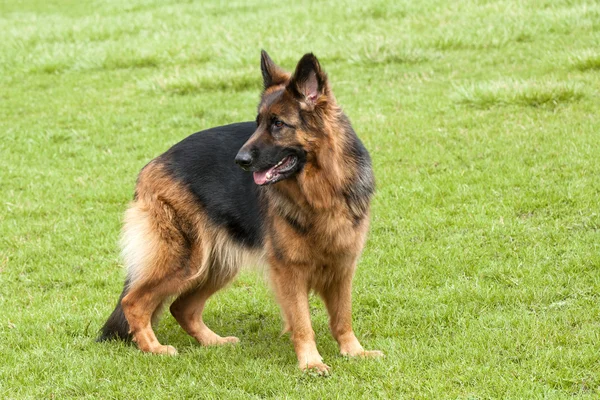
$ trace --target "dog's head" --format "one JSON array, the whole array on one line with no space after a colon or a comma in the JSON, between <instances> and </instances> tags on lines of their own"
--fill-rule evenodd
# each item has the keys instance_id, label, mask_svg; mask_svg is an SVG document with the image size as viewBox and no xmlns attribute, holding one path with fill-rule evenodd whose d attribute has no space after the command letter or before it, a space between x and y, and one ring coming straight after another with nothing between
<instances>
[{"instance_id":1,"label":"dog's head","mask_svg":"<svg viewBox=\"0 0 600 400\"><path fill-rule=\"evenodd\" d=\"M336 110L335 101L329 87L326 74L322 70L317 59L312 53L306 54L299 61L292 76L274 63L266 52L261 52L261 67L264 84L264 90L258 108L258 114L256 119L257 129L240 150L235 159L236 163L246 170L253 171L255 183L259 185L271 184L294 176L301 172L321 138L328 133L332 113Z\"/></svg>"}]
</instances>

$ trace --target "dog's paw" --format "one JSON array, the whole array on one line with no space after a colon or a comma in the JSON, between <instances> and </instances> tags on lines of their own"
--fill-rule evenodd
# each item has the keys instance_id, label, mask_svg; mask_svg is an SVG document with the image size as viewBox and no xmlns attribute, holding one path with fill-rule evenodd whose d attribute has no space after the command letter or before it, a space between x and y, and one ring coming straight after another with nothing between
<instances>
[{"instance_id":1,"label":"dog's paw","mask_svg":"<svg viewBox=\"0 0 600 400\"><path fill-rule=\"evenodd\" d=\"M173 356L178 354L177 350L173 346L169 345L161 345L156 347L151 350L150 351L155 354L162 354L171 355Z\"/></svg>"},{"instance_id":2,"label":"dog's paw","mask_svg":"<svg viewBox=\"0 0 600 400\"><path fill-rule=\"evenodd\" d=\"M384 353L381 351L377 350L373 350L367 351L361 348L362 349L356 349L352 351L343 351L340 353L344 356L350 357L371 358L376 358L385 357Z\"/></svg>"},{"instance_id":3,"label":"dog's paw","mask_svg":"<svg viewBox=\"0 0 600 400\"><path fill-rule=\"evenodd\" d=\"M206 346L215 346L231 344L235 344L239 342L239 338L233 336L223 337L217 335L210 331L210 334L206 334L202 336L197 336L196 338L201 345Z\"/></svg>"},{"instance_id":4,"label":"dog's paw","mask_svg":"<svg viewBox=\"0 0 600 400\"><path fill-rule=\"evenodd\" d=\"M330 367L322 362L314 362L316 363L312 363L301 365L299 366L302 371L310 375L325 376L329 376L330 372Z\"/></svg>"},{"instance_id":5,"label":"dog's paw","mask_svg":"<svg viewBox=\"0 0 600 400\"><path fill-rule=\"evenodd\" d=\"M372 358L380 358L385 357L385 355L382 351L376 350L371 350L369 351L364 351L360 354L358 355L359 357Z\"/></svg>"},{"instance_id":6,"label":"dog's paw","mask_svg":"<svg viewBox=\"0 0 600 400\"><path fill-rule=\"evenodd\" d=\"M231 344L235 344L240 342L240 339L236 337L232 336L227 336L229 337L221 337L217 344L218 345Z\"/></svg>"}]
</instances>

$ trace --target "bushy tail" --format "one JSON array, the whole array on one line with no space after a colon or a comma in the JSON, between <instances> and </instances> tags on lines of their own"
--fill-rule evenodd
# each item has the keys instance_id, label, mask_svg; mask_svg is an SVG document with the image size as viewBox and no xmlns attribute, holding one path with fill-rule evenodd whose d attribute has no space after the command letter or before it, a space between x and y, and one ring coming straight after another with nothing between
<instances>
[{"instance_id":1,"label":"bushy tail","mask_svg":"<svg viewBox=\"0 0 600 400\"><path fill-rule=\"evenodd\" d=\"M127 319L126 319L121 305L121 301L128 292L130 282L128 278L125 282L124 287L114 310L100 331L100 335L97 339L98 342L117 339L128 341L132 339L129 333L129 325Z\"/></svg>"}]
</instances>

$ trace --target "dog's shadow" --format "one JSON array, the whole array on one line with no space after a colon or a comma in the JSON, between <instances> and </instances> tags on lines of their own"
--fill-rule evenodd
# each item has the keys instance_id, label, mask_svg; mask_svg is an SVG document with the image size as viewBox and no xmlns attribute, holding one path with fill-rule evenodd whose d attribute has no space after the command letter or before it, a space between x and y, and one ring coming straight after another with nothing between
<instances>
[{"instance_id":1,"label":"dog's shadow","mask_svg":"<svg viewBox=\"0 0 600 400\"><path fill-rule=\"evenodd\" d=\"M217 346L203 346L185 332L168 312L164 314L159 323L155 328L157 337L162 344L174 346L181 355L200 352L206 354L211 352L220 353L238 352L250 359L259 359L270 358L270 362L281 366L296 365L296 356L288 333L282 333L282 322L281 317L277 309L257 312L251 312L239 310L222 310L217 313L208 311L204 315L204 323L214 331L221 336L235 336L240 339L240 343ZM326 320L322 322L322 318L313 318L313 327L318 346L323 356L329 358L338 354L337 346L328 329Z\"/></svg>"}]
</instances>

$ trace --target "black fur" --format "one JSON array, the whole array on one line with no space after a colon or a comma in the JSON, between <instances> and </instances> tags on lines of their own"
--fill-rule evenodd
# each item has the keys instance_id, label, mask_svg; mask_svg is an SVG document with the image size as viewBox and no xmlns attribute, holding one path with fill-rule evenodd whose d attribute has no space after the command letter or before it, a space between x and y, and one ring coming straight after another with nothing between
<instances>
[{"instance_id":1,"label":"black fur","mask_svg":"<svg viewBox=\"0 0 600 400\"><path fill-rule=\"evenodd\" d=\"M356 164L357 172L354 179L346 187L343 194L353 217L353 222L356 227L366 215L366 212L369 207L370 200L375 190L375 180L373 174L370 155L351 127L349 122L346 121L347 125L346 129L347 135L347 151Z\"/></svg>"},{"instance_id":2,"label":"black fur","mask_svg":"<svg viewBox=\"0 0 600 400\"><path fill-rule=\"evenodd\" d=\"M294 218L290 215L286 213L287 214L282 214L282 215L284 219L298 234L305 235L308 233L308 228L302 225L298 220Z\"/></svg>"},{"instance_id":3,"label":"black fur","mask_svg":"<svg viewBox=\"0 0 600 400\"><path fill-rule=\"evenodd\" d=\"M254 183L252 173L244 171L234 163L235 155L256 129L255 122L244 122L218 127L195 133L176 144L159 158L174 178L182 182L191 191L203 208L208 217L218 226L224 226L233 238L241 244L253 248L262 246L263 241L262 214L259 198L261 188Z\"/></svg>"},{"instance_id":4,"label":"black fur","mask_svg":"<svg viewBox=\"0 0 600 400\"><path fill-rule=\"evenodd\" d=\"M126 279L123 290L118 300L117 305L100 331L100 335L97 339L97 342L102 342L104 341L118 339L127 341L131 341L131 336L129 333L129 325L124 315L121 303L122 300L128 292L130 282Z\"/></svg>"}]
</instances>

